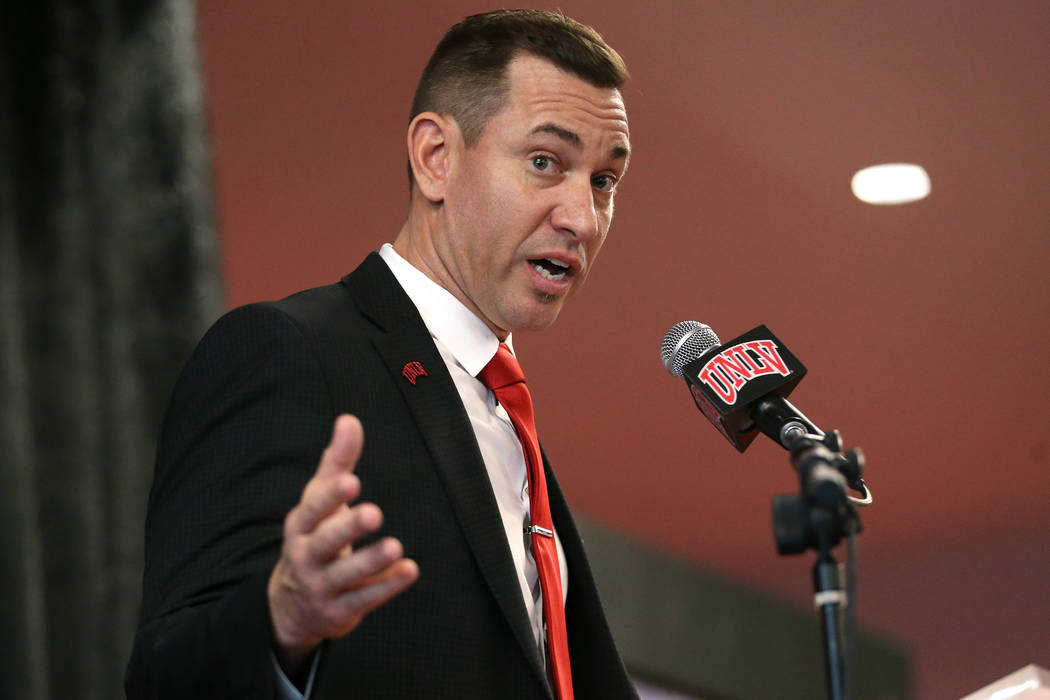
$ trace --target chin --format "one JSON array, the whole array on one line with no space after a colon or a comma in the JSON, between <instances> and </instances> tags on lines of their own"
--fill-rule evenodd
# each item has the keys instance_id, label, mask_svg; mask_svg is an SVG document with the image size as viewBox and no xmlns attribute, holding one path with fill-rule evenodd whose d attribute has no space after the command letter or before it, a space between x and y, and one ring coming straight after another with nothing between
<instances>
[{"instance_id":1,"label":"chin","mask_svg":"<svg viewBox=\"0 0 1050 700\"><path fill-rule=\"evenodd\" d=\"M500 316L502 320L499 326L512 332L526 332L541 331L550 327L557 319L566 300L566 296L557 296L540 293L534 291L526 296L516 299L513 303L504 305Z\"/></svg>"},{"instance_id":2,"label":"chin","mask_svg":"<svg viewBox=\"0 0 1050 700\"><path fill-rule=\"evenodd\" d=\"M522 315L519 319L515 319L519 322L513 328L514 331L541 331L551 327L558 317L560 313L561 308L560 304L555 308L547 307L534 313Z\"/></svg>"}]
</instances>

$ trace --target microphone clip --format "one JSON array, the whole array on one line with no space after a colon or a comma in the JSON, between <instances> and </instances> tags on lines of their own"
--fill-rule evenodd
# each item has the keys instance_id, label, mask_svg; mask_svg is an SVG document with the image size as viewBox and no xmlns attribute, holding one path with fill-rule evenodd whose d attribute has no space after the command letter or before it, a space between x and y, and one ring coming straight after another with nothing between
<instances>
[{"instance_id":1,"label":"microphone clip","mask_svg":"<svg viewBox=\"0 0 1050 700\"><path fill-rule=\"evenodd\" d=\"M799 478L799 494L780 494L773 499L774 537L780 554L798 554L810 549L820 551L837 545L844 535L861 532L861 524L855 508L870 505L874 500L863 479L864 456L859 447L843 452L841 435L837 429L828 433L807 431L807 427L800 422L781 423L786 439L783 444L790 452L791 463ZM861 493L860 498L849 495L848 488Z\"/></svg>"}]
</instances>

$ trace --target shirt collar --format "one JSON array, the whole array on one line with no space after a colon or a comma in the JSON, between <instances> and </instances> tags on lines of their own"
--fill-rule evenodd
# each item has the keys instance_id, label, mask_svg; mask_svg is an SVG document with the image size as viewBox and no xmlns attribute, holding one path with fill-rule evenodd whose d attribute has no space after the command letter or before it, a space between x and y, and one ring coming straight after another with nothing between
<instances>
[{"instance_id":1,"label":"shirt collar","mask_svg":"<svg viewBox=\"0 0 1050 700\"><path fill-rule=\"evenodd\" d=\"M468 373L475 377L495 355L500 341L484 322L447 290L428 277L399 254L390 243L382 245L379 253L420 314L432 337L442 344ZM513 351L512 341L509 334L505 342Z\"/></svg>"}]
</instances>

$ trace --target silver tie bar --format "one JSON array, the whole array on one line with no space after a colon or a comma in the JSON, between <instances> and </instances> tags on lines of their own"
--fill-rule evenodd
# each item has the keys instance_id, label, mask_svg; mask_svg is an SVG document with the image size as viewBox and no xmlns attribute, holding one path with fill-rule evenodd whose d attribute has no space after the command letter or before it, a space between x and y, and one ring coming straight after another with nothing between
<instances>
[{"instance_id":1,"label":"silver tie bar","mask_svg":"<svg viewBox=\"0 0 1050 700\"><path fill-rule=\"evenodd\" d=\"M536 534L553 539L554 535L553 530L548 529L535 525L528 525L524 527L525 534Z\"/></svg>"}]
</instances>

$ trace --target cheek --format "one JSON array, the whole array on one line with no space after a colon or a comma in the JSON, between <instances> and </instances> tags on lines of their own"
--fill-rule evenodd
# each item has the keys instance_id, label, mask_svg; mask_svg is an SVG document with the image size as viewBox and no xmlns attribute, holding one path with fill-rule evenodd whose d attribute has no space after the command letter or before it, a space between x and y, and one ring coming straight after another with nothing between
<instances>
[{"instance_id":1,"label":"cheek","mask_svg":"<svg viewBox=\"0 0 1050 700\"><path fill-rule=\"evenodd\" d=\"M601 233L592 240L592 252L595 256L605 241L611 226L613 215L612 203L606 209L598 211L598 228Z\"/></svg>"},{"instance_id":2,"label":"cheek","mask_svg":"<svg viewBox=\"0 0 1050 700\"><path fill-rule=\"evenodd\" d=\"M588 244L588 258L591 263L594 261L603 245L606 238L605 234L596 237Z\"/></svg>"},{"instance_id":3,"label":"cheek","mask_svg":"<svg viewBox=\"0 0 1050 700\"><path fill-rule=\"evenodd\" d=\"M454 202L445 201L449 208L449 236L456 251L461 260L461 266L470 267L472 261L479 257L485 256L491 243L492 218L489 214L493 209L491 192L480 182L476 182L470 178L464 178L459 183L458 196Z\"/></svg>"}]
</instances>

